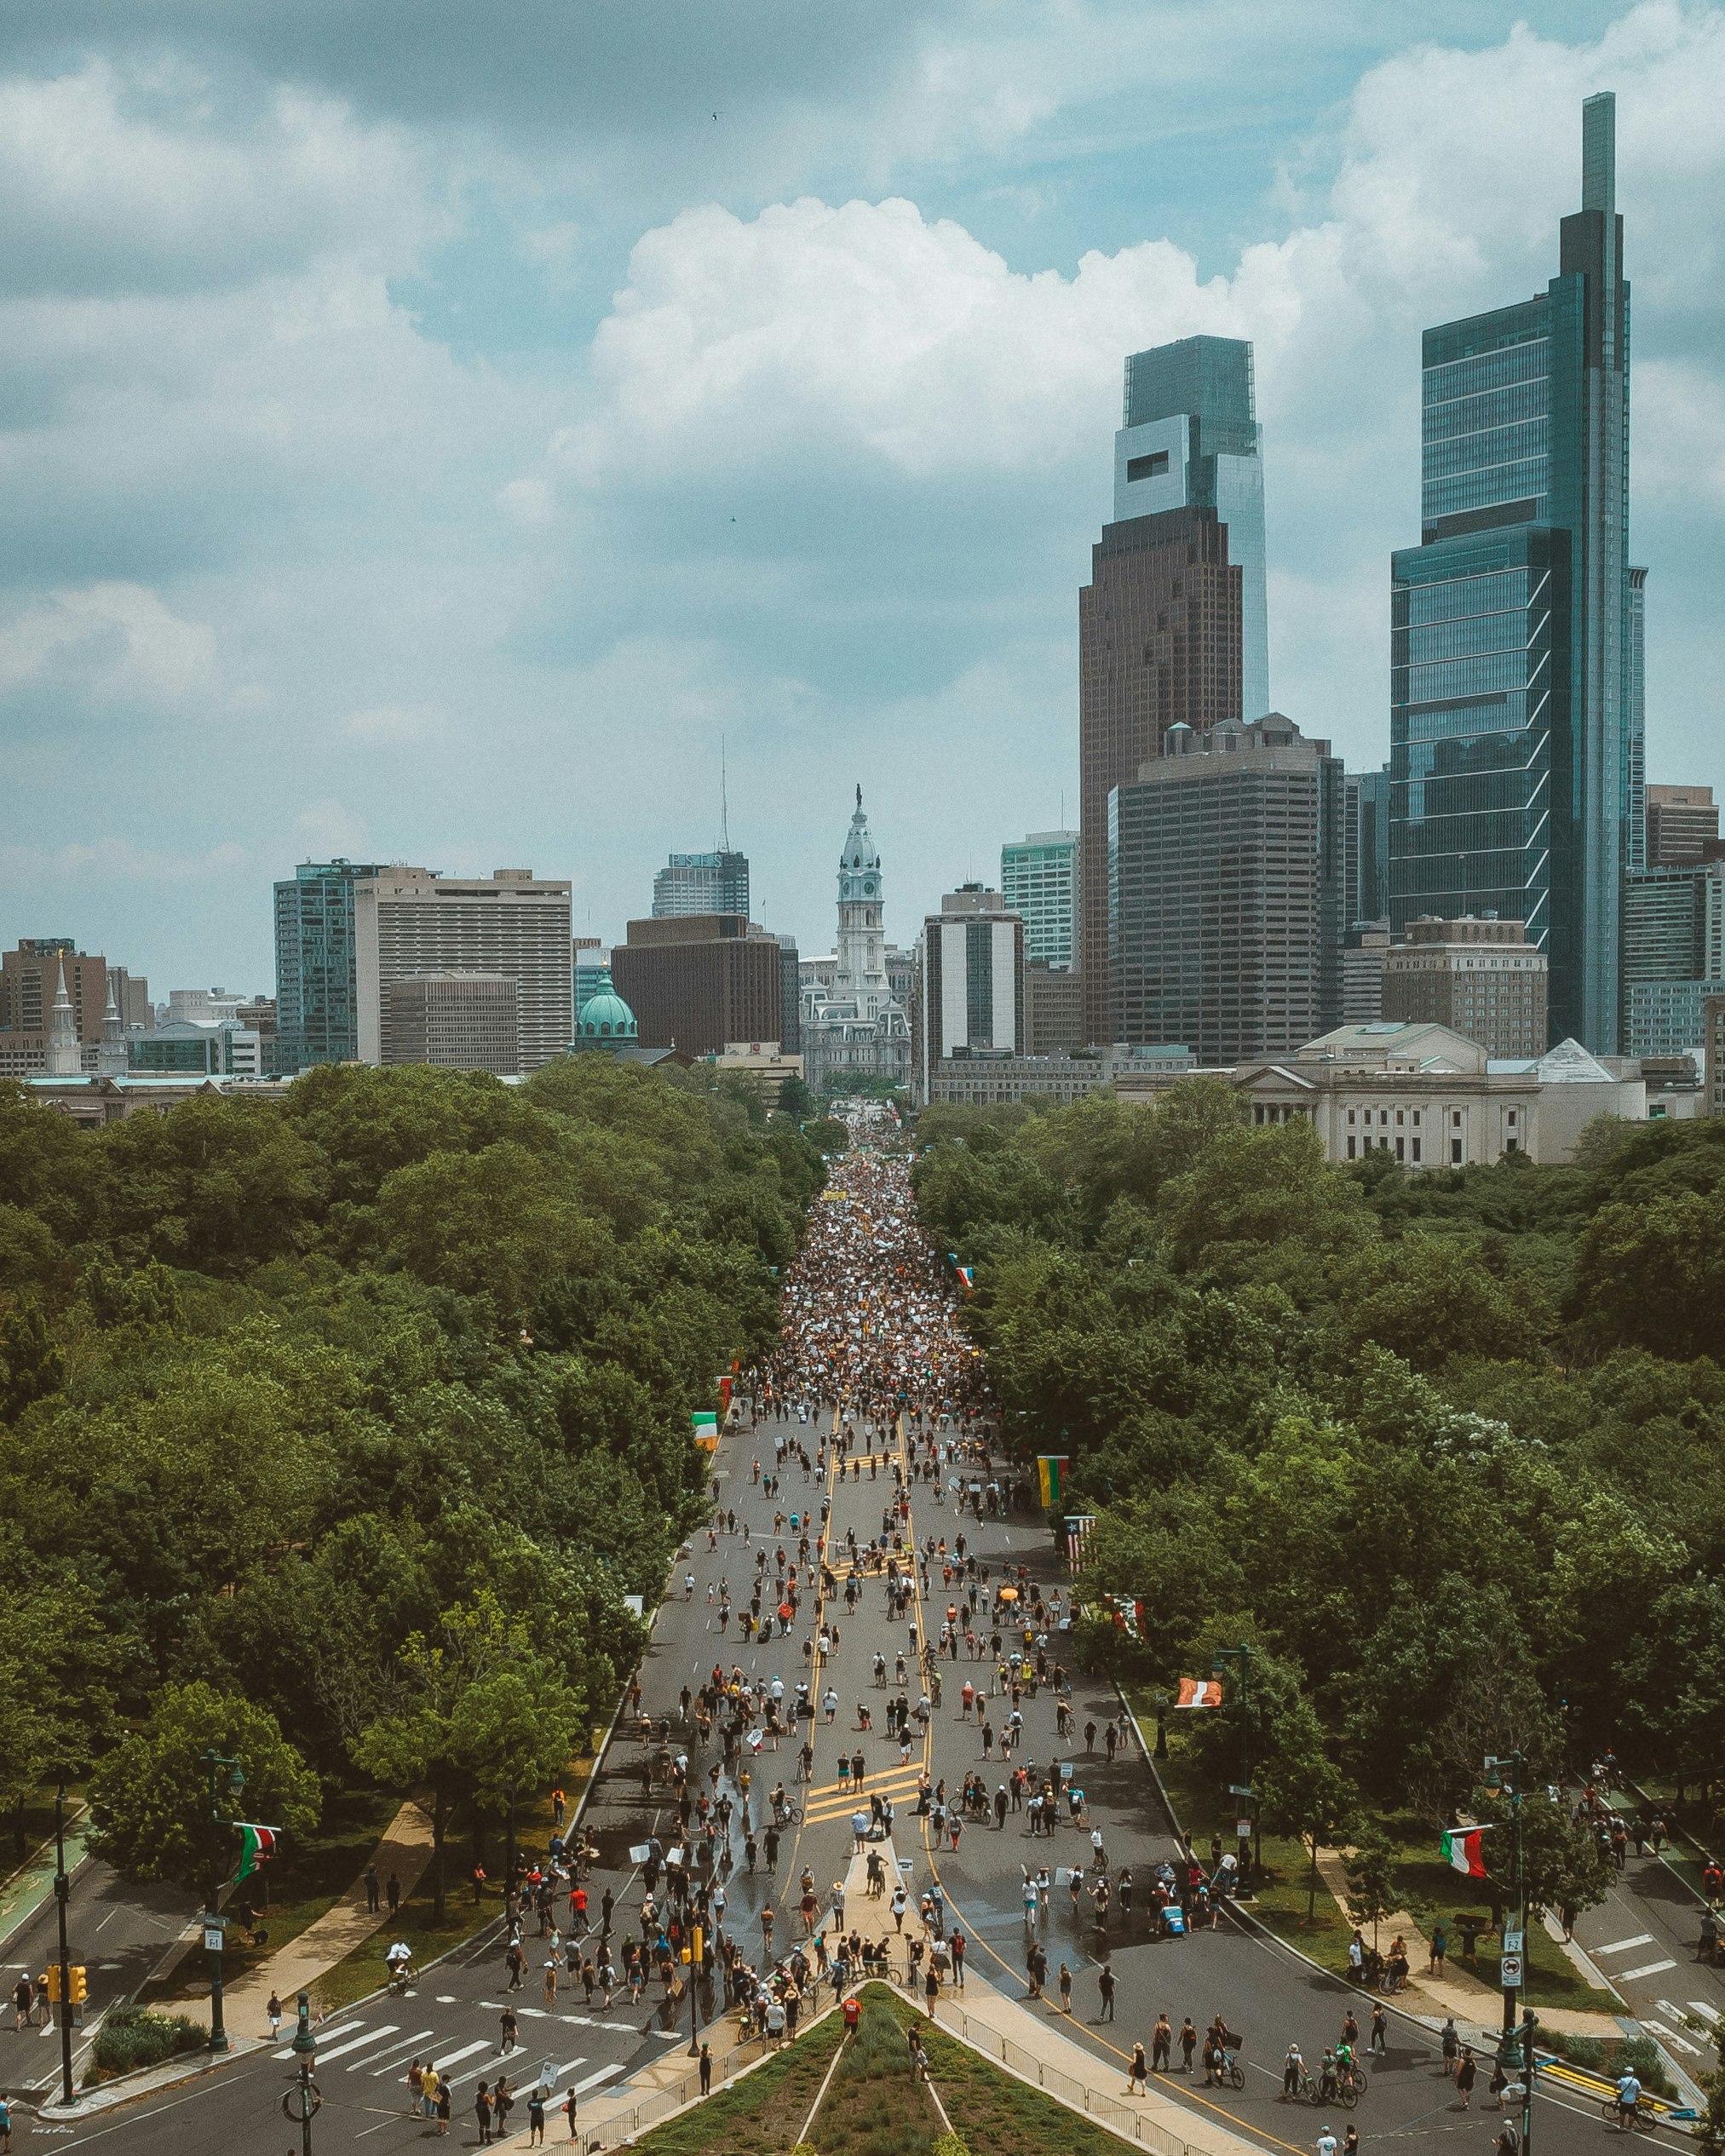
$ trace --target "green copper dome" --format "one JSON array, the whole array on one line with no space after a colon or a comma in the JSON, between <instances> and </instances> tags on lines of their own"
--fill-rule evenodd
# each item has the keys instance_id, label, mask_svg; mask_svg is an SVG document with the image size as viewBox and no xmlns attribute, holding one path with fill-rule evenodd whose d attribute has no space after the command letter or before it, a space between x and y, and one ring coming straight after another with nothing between
<instances>
[{"instance_id":1,"label":"green copper dome","mask_svg":"<svg viewBox=\"0 0 1725 2156\"><path fill-rule=\"evenodd\" d=\"M611 988L606 986L585 1002L575 1030L577 1040L622 1040L632 1042L638 1038L637 1021L630 1007Z\"/></svg>"}]
</instances>

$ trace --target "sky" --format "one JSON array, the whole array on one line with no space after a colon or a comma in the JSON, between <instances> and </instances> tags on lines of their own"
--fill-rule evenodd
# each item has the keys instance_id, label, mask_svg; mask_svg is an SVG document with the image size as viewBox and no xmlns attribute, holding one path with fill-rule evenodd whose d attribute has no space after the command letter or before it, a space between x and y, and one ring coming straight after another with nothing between
<instances>
[{"instance_id":1,"label":"sky","mask_svg":"<svg viewBox=\"0 0 1725 2156\"><path fill-rule=\"evenodd\" d=\"M472 872L517 865L573 880L577 932L619 936L667 854L715 842L722 740L733 841L752 858L756 917L826 949L853 785L865 786L897 941L959 880L998 881L1001 842L1076 814L1078 589L1109 503L1124 355L1197 331L1251 337L1265 443L1273 700L1360 768L1387 756L1389 553L1417 540L1419 330L1544 288L1579 188L1581 99L1615 89L1626 266L1634 286L1631 555L1648 566L1648 776L1725 784L1725 9L1696 3L1329 0L873 0L867 9L743 0L11 0L0 15L0 938L64 933L169 986L272 987L271 884L301 860L342 854Z\"/></svg>"}]
</instances>

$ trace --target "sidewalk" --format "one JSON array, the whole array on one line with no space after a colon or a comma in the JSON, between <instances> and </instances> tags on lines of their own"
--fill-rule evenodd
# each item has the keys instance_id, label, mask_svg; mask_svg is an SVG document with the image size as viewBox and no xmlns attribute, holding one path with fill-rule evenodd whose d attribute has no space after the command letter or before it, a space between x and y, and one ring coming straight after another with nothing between
<instances>
[{"instance_id":1,"label":"sidewalk","mask_svg":"<svg viewBox=\"0 0 1725 2156\"><path fill-rule=\"evenodd\" d=\"M969 1969L963 1992L943 1986L934 2014L937 2025L1023 2079L1122 2136L1159 2151L1161 2156L1262 2156L1258 2143L1163 2094L1153 2078L1145 2096L1127 2094L1125 2065L1106 2062L1061 2032L1059 2014L1049 2015L1009 1999Z\"/></svg>"},{"instance_id":2,"label":"sidewalk","mask_svg":"<svg viewBox=\"0 0 1725 2156\"><path fill-rule=\"evenodd\" d=\"M297 1992L313 1989L316 1981L388 1923L387 1903L375 1913L368 1910L363 1874L325 1914L225 1992L226 2011L235 2027L249 2034L262 2024L265 2007L273 1991L279 1997L290 2021ZM432 1855L431 1824L416 1802L404 1802L371 1859L382 1882L394 1871L400 1880L404 1900L413 1892Z\"/></svg>"},{"instance_id":3,"label":"sidewalk","mask_svg":"<svg viewBox=\"0 0 1725 2156\"><path fill-rule=\"evenodd\" d=\"M1400 1933L1408 1946L1411 1968L1406 1985L1395 2001L1402 2010L1435 2020L1452 2015L1462 2024L1480 2023L1493 2027L1501 2020L1503 1993L1452 1961L1440 1976L1426 1972L1417 1963L1429 1945L1415 1920L1404 1910L1383 1918L1378 1929L1391 1939ZM1541 2026L1561 2034L1613 2038L1622 2034L1618 2019L1608 2011L1545 2007L1539 2009ZM1325 1850L1318 1857L1319 1874L1343 1914L1347 1914L1347 1851ZM1559 1952L1565 1952L1559 1930L1554 1936Z\"/></svg>"}]
</instances>

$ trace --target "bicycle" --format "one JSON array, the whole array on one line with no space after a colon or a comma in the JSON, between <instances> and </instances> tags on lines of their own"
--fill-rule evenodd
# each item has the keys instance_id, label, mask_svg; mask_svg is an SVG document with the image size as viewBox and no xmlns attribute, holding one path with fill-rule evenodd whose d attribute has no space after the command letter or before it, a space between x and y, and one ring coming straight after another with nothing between
<instances>
[{"instance_id":1,"label":"bicycle","mask_svg":"<svg viewBox=\"0 0 1725 2156\"><path fill-rule=\"evenodd\" d=\"M1636 2130L1642 2133L1651 2133L1656 2130L1659 2121L1657 2114L1646 2096L1637 2099L1632 2115L1632 2122ZM1601 2107L1602 2118L1607 2124L1614 2127L1620 2125L1623 2108L1614 2096L1603 2101Z\"/></svg>"},{"instance_id":2,"label":"bicycle","mask_svg":"<svg viewBox=\"0 0 1725 2156\"><path fill-rule=\"evenodd\" d=\"M1363 2096L1366 2091L1368 2085L1368 2078L1363 2067L1356 2064L1338 2073L1338 2080L1351 2082L1358 2096Z\"/></svg>"},{"instance_id":3,"label":"bicycle","mask_svg":"<svg viewBox=\"0 0 1725 2156\"><path fill-rule=\"evenodd\" d=\"M1245 2084L1245 2073L1233 2054L1224 2051L1221 2060L1214 2068L1217 2085L1225 2085L1237 2091L1244 2090Z\"/></svg>"}]
</instances>

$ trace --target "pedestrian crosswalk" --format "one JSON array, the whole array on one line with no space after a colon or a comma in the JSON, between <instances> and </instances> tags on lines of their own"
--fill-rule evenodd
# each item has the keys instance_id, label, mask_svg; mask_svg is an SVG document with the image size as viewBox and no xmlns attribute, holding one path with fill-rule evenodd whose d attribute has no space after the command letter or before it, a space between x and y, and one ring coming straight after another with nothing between
<instances>
[{"instance_id":1,"label":"pedestrian crosswalk","mask_svg":"<svg viewBox=\"0 0 1725 2156\"><path fill-rule=\"evenodd\" d=\"M409 2061L417 2057L435 2064L446 2086L457 2089L493 2068L514 2070L528 2058L521 2044L503 2054L495 2036L486 2035L457 2044L429 2027L408 2032L397 2023L368 2024L351 2019L318 2032L315 2067L321 2075L339 2063L346 2073L405 2080ZM600 2065L573 2082L569 2078L589 2063L588 2055L578 2055L560 2063L543 2065L535 2077L560 2096L579 2095L625 2074L630 2069L627 2060ZM629 2023L604 2022L590 2015L556 2015L545 2009L519 2007L520 2017L603 2029L634 2040L636 2032ZM503 2011L497 2001L474 2001L477 2009L488 2015ZM289 2061L296 2055L290 2044L273 2053L277 2061ZM670 2038L681 2042L682 2032L672 2030Z\"/></svg>"}]
</instances>

